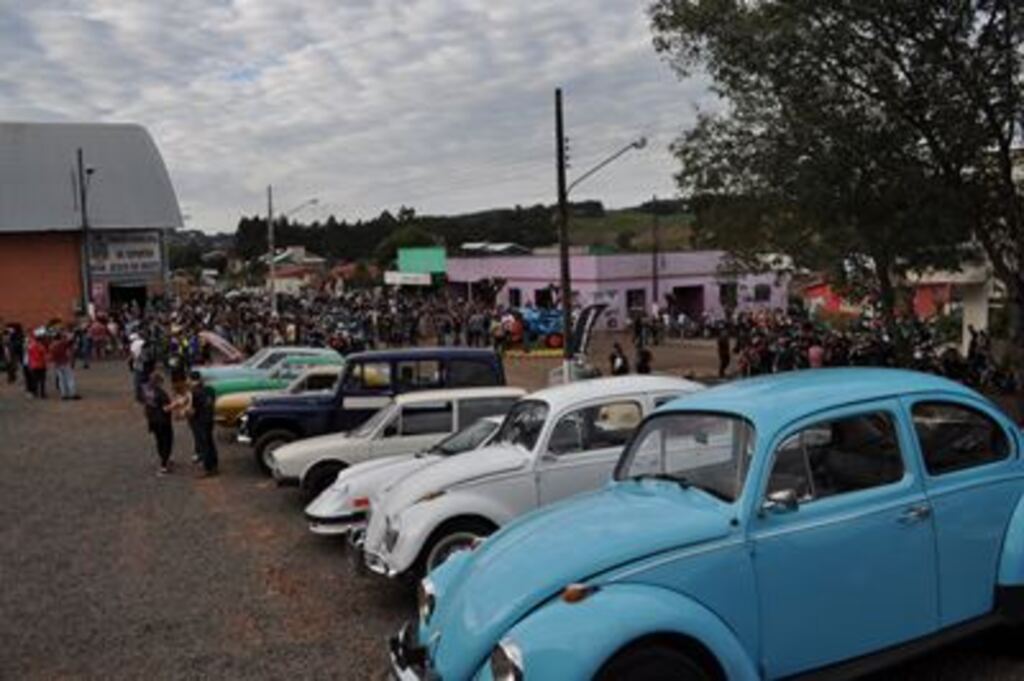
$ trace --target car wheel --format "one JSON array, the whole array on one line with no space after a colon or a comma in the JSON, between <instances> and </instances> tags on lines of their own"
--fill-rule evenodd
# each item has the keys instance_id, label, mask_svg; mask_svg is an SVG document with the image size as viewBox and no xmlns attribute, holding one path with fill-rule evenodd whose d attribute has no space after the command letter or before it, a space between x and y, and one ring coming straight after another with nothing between
<instances>
[{"instance_id":1,"label":"car wheel","mask_svg":"<svg viewBox=\"0 0 1024 681\"><path fill-rule=\"evenodd\" d=\"M305 497L311 501L317 497L327 488L333 484L338 475L346 466L339 462L326 462L317 465L306 474L301 481L302 491Z\"/></svg>"},{"instance_id":2,"label":"car wheel","mask_svg":"<svg viewBox=\"0 0 1024 681\"><path fill-rule=\"evenodd\" d=\"M495 531L495 527L489 523L478 520L467 519L457 521L444 525L436 531L422 552L416 568L417 576L421 578L440 565L452 555L460 551L469 549L479 540L488 536Z\"/></svg>"},{"instance_id":3,"label":"car wheel","mask_svg":"<svg viewBox=\"0 0 1024 681\"><path fill-rule=\"evenodd\" d=\"M667 645L651 643L629 648L613 657L600 671L595 678L600 681L714 681L715 676L711 674L697 661L687 653Z\"/></svg>"},{"instance_id":4,"label":"car wheel","mask_svg":"<svg viewBox=\"0 0 1024 681\"><path fill-rule=\"evenodd\" d=\"M291 431L283 430L272 430L259 437L255 443L254 452L254 457L257 464L265 474L271 474L271 460L270 455L278 448L295 440L296 436Z\"/></svg>"}]
</instances>

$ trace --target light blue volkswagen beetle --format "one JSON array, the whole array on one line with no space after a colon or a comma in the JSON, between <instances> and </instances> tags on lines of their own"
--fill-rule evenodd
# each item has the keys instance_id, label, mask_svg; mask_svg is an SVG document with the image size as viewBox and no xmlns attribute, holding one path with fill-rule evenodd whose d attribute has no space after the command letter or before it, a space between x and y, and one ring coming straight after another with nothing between
<instances>
[{"instance_id":1,"label":"light blue volkswagen beetle","mask_svg":"<svg viewBox=\"0 0 1024 681\"><path fill-rule=\"evenodd\" d=\"M398 678L506 680L527 679L778 679L829 670L841 677L865 672L957 637L1024 614L1024 469L1020 456L1022 432L990 402L963 386L925 374L879 369L838 369L799 372L734 383L673 401L650 416L637 431L608 487L525 516L471 551L456 554L420 584L419 618L391 640L392 669Z\"/></svg>"}]
</instances>

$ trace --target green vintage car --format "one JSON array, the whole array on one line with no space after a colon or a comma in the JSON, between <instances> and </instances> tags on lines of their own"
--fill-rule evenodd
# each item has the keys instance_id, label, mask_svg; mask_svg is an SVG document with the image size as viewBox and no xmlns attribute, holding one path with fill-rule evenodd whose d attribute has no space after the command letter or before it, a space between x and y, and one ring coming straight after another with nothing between
<instances>
[{"instance_id":1,"label":"green vintage car","mask_svg":"<svg viewBox=\"0 0 1024 681\"><path fill-rule=\"evenodd\" d=\"M295 356L286 358L275 368L264 375L251 375L235 378L227 378L209 382L217 398L234 393L273 390L280 390L288 387L290 383L308 368L318 366L341 366L344 362L343 358L336 353L319 355Z\"/></svg>"}]
</instances>

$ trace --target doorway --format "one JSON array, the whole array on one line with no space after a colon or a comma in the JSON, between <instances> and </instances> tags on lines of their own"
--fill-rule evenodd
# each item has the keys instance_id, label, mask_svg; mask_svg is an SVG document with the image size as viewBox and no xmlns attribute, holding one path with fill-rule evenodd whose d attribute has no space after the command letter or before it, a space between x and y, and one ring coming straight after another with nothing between
<instances>
[{"instance_id":1,"label":"doorway","mask_svg":"<svg viewBox=\"0 0 1024 681\"><path fill-rule=\"evenodd\" d=\"M111 308L130 305L134 302L140 309L144 308L148 298L147 286L143 285L133 285L111 284L109 287L109 293L110 297L109 301Z\"/></svg>"}]
</instances>

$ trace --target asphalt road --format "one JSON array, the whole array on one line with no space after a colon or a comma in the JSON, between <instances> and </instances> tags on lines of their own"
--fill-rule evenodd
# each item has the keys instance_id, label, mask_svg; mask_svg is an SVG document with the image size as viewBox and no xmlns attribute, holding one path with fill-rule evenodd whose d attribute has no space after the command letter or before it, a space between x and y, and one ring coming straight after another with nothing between
<instances>
[{"instance_id":1,"label":"asphalt road","mask_svg":"<svg viewBox=\"0 0 1024 681\"><path fill-rule=\"evenodd\" d=\"M77 373L86 399L79 402L31 401L15 388L0 384L0 640L0 679L378 679L386 670L384 639L412 614L413 593L408 587L350 575L341 544L316 538L305 529L298 493L279 489L256 472L246 449L222 443L222 476L208 480L195 479L189 459L191 439L180 425L176 434L177 473L164 479L155 476L156 458L139 409L130 399L129 376L119 361ZM873 678L919 680L1024 679L1024 637L1004 633L986 635L932 653L927 657ZM531 370L517 366L509 375Z\"/></svg>"}]
</instances>

